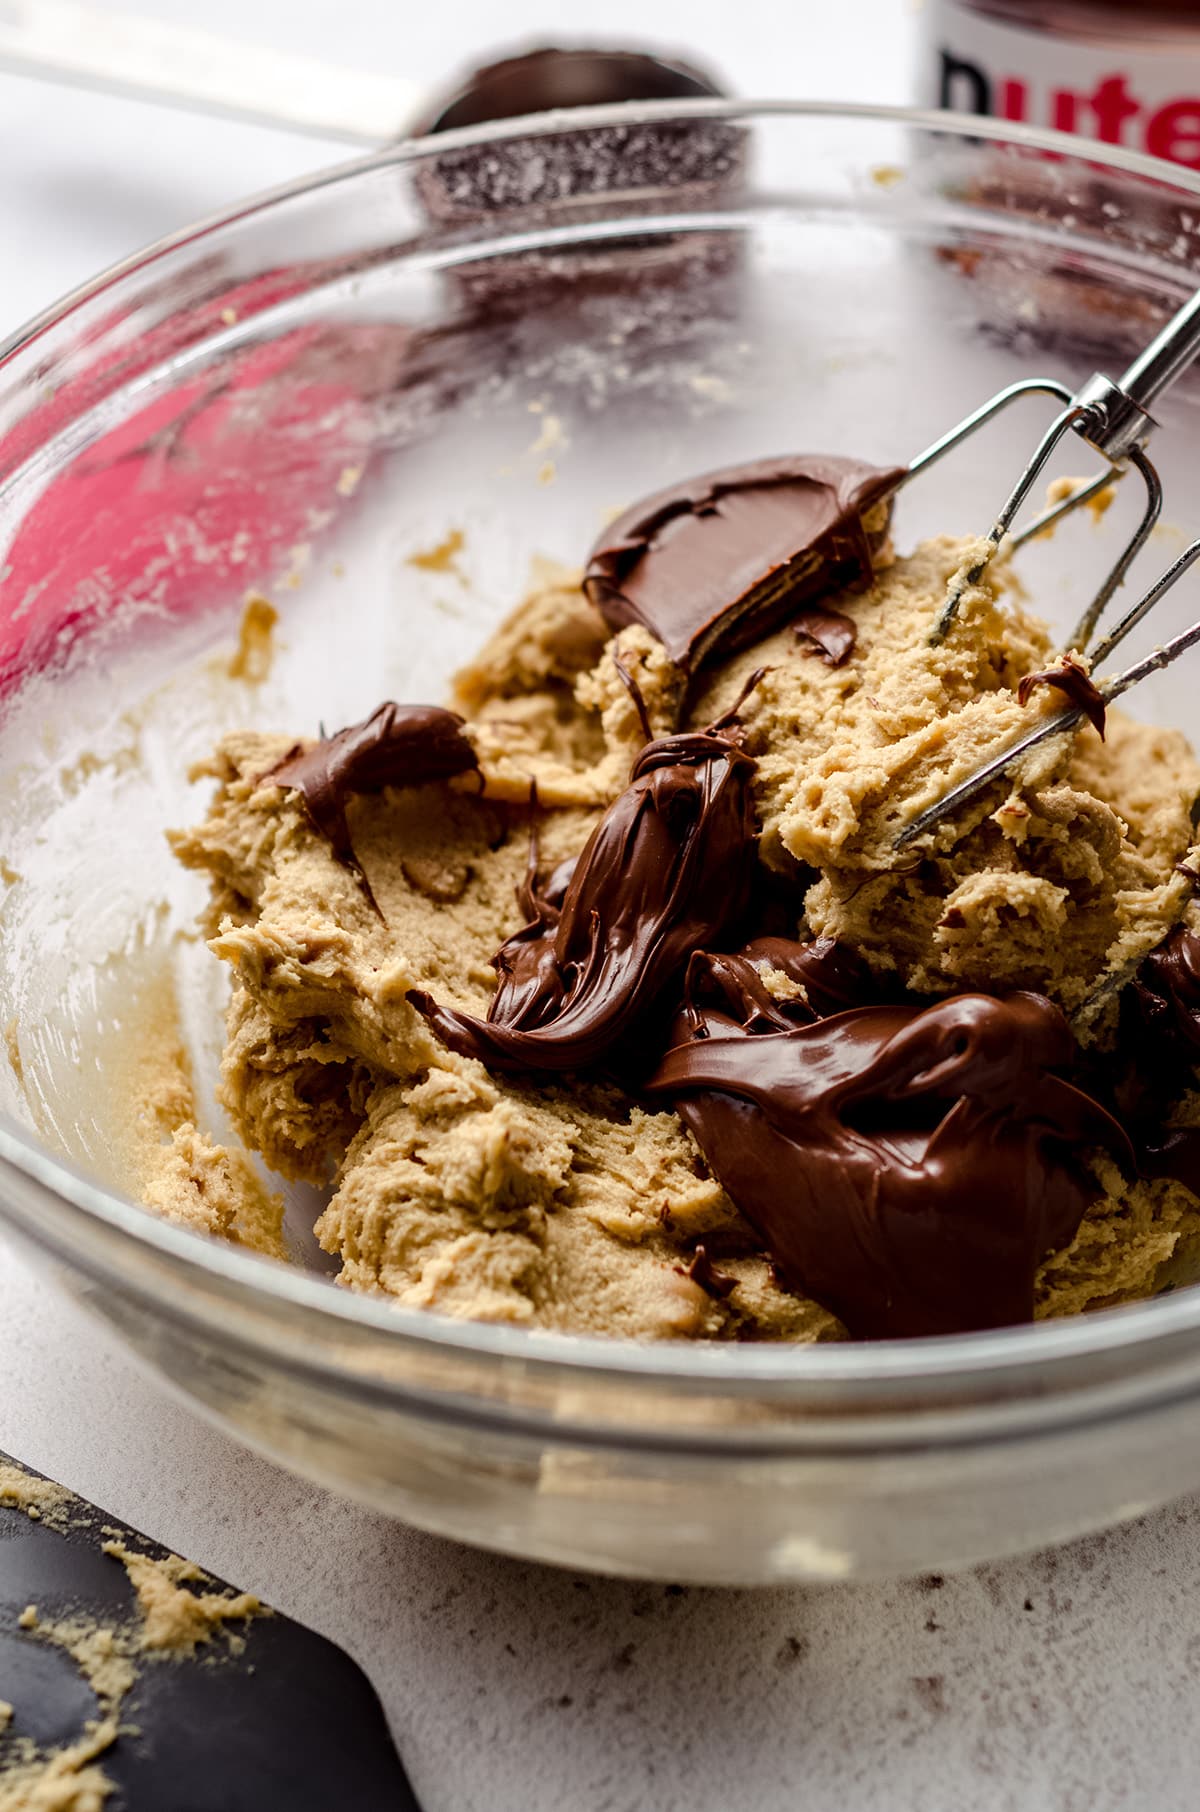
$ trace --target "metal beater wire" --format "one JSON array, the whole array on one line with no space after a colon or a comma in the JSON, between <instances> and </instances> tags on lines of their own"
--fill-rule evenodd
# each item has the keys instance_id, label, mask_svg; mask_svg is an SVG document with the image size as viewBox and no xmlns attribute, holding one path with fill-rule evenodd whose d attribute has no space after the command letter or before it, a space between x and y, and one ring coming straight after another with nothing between
<instances>
[{"instance_id":1,"label":"metal beater wire","mask_svg":"<svg viewBox=\"0 0 1200 1812\"><path fill-rule=\"evenodd\" d=\"M1085 714L1077 707L1066 707L1048 716L1014 742L1007 745L912 820L895 838L894 848L904 849L975 799L992 782L1006 775L1024 756L1054 736L1076 729ZM1199 621L1118 674L1100 683L1097 688L1107 706L1153 672L1161 671L1200 642ZM1200 537L1181 554L1148 591L1104 645L1110 650L1146 615L1200 557Z\"/></svg>"},{"instance_id":2,"label":"metal beater wire","mask_svg":"<svg viewBox=\"0 0 1200 1812\"><path fill-rule=\"evenodd\" d=\"M1146 487L1146 504L1138 526L1074 630L1070 646L1085 651L1102 614L1150 536L1161 509L1163 487L1144 447L1157 424L1150 411L1155 401L1200 354L1200 288L1176 312L1117 382L1098 371L1072 395L1054 380L1030 379L1008 386L914 460L912 474L925 468L1018 397L1033 392L1049 393L1067 404L1043 435L986 538L983 554L970 568L955 574L929 640L939 644L952 628L967 587L978 579L998 548L1037 477L1068 430L1074 430L1087 445L1107 459L1115 474L1130 464L1138 470ZM901 850L940 824L1049 737L1074 730L1085 714L1069 706L1042 720L1034 729L1002 749L926 809L898 834L894 847ZM1182 553L1102 641L1092 658L1093 671L1111 654L1200 555L1200 539ZM1097 688L1106 703L1120 696L1152 672L1163 669L1200 641L1200 622ZM1033 534L1084 500L1090 487L1084 486L1030 528Z\"/></svg>"}]
</instances>

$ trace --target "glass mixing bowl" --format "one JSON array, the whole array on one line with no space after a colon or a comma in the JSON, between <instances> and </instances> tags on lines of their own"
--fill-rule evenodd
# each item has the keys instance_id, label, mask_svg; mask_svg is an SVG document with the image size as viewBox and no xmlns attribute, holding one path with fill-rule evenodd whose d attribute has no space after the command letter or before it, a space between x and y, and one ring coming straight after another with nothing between
<instances>
[{"instance_id":1,"label":"glass mixing bowl","mask_svg":"<svg viewBox=\"0 0 1200 1812\"><path fill-rule=\"evenodd\" d=\"M0 789L3 797L0 1013L11 1057L0 1078L0 1213L74 1294L211 1417L286 1465L412 1522L474 1543L579 1567L709 1582L828 1578L946 1566L1075 1535L1200 1485L1200 1294L1177 1265L1174 1294L1078 1320L940 1340L814 1348L611 1343L439 1319L335 1288L311 1244L312 1193L292 1192L295 1262L285 1267L162 1223L123 1196L115 1107L154 1052L138 1031L165 992L177 998L203 1102L211 1102L223 979L193 929L202 889L171 860L162 832L204 810L186 770L232 726L309 731L358 719L384 698L437 699L452 669L521 593L534 555L576 563L608 511L678 475L780 449L823 449L903 461L999 385L1041 366L1068 380L1123 361L1194 283L1200 180L1166 165L1019 129L901 112L695 102L542 118L412 143L245 206L134 258L29 326L0 355ZM903 497L897 535L985 528L1044 415L1028 403ZM1133 497L1027 551L1027 581L1060 624L1129 526ZM1188 476L1200 458L1195 392L1182 385L1164 407L1159 443L1169 514L1142 566L1164 565L1200 514ZM244 594L255 586L276 602L281 643L268 678L229 676ZM1188 724L1195 677L1179 668L1136 694L1139 712ZM1200 609L1186 582L1161 609L1158 638Z\"/></svg>"}]
</instances>

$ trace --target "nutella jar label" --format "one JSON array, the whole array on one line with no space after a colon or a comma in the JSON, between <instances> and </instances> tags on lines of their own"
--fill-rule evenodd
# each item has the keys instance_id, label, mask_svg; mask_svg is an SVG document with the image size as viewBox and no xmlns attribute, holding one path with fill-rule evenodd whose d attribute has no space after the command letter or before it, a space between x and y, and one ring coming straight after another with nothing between
<instances>
[{"instance_id":1,"label":"nutella jar label","mask_svg":"<svg viewBox=\"0 0 1200 1812\"><path fill-rule=\"evenodd\" d=\"M919 103L1071 132L1099 141L1149 153L1200 170L1200 35L1150 47L1146 40L1108 43L1061 36L988 17L966 0L926 0L918 94Z\"/></svg>"}]
</instances>

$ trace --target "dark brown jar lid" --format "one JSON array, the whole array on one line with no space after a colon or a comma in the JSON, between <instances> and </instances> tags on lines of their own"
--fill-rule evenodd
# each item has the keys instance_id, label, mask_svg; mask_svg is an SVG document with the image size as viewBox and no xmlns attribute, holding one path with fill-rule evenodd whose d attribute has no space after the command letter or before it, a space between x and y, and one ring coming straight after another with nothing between
<instances>
[{"instance_id":1,"label":"dark brown jar lid","mask_svg":"<svg viewBox=\"0 0 1200 1812\"><path fill-rule=\"evenodd\" d=\"M729 91L712 73L677 58L640 50L544 47L512 55L475 70L455 84L448 95L437 97L409 127L412 136L424 136L550 110L617 103L724 97Z\"/></svg>"},{"instance_id":2,"label":"dark brown jar lid","mask_svg":"<svg viewBox=\"0 0 1200 1812\"><path fill-rule=\"evenodd\" d=\"M727 98L728 88L714 73L673 54L611 47L536 47L492 62L455 81L411 123L412 136L430 136L530 116L601 105L631 104L629 121L545 130L479 144L451 145L419 166L415 186L427 220L434 229L473 227L498 215L512 217L530 210L543 221L550 209L562 224L575 206L603 200L621 201L632 216L669 190L676 208L711 209L737 192L744 178L745 128L729 119L700 116L648 120L637 115L636 104ZM450 279L470 303L493 314L526 310L535 288L543 308L563 289L577 293L582 278L594 288L684 282L710 287L738 263L731 235L709 232L639 234L631 217L629 236L600 246L531 250L455 266Z\"/></svg>"}]
</instances>

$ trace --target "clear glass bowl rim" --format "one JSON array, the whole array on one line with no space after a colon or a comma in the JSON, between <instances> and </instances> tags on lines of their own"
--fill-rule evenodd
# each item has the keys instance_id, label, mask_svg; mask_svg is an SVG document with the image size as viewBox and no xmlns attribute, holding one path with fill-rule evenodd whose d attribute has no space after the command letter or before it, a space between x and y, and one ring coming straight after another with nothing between
<instances>
[{"instance_id":1,"label":"clear glass bowl rim","mask_svg":"<svg viewBox=\"0 0 1200 1812\"><path fill-rule=\"evenodd\" d=\"M50 1154L17 1121L0 1113L0 1181L17 1187L0 1195L0 1217L8 1218L32 1243L99 1282L137 1289L136 1252L147 1248L197 1287L214 1286L223 1307L275 1308L312 1318L311 1366L333 1376L346 1368L319 1352L320 1333L370 1332L406 1349L519 1362L523 1370L570 1371L705 1388L732 1395L769 1386L792 1387L898 1385L934 1391L969 1374L1000 1393L1034 1369L1044 1392L1060 1366L1073 1373L1090 1357L1167 1355L1200 1331L1200 1285L1168 1297L1059 1321L930 1339L809 1346L607 1340L462 1321L341 1291L322 1280L161 1221ZM851 102L735 99L630 103L539 114L398 143L260 193L158 240L98 274L0 341L0 370L93 299L172 254L279 205L386 167L493 142L688 119L715 119L748 124L772 118L892 124L926 133L1033 150L1147 179L1200 198L1200 174L1152 156L1059 132L952 112ZM67 1235L72 1223L81 1234L90 1225L102 1238L76 1247ZM64 1213L61 1232L43 1219L48 1197ZM117 1249L132 1263L133 1273L112 1263ZM180 1313L180 1304L161 1301L166 1318Z\"/></svg>"}]
</instances>

